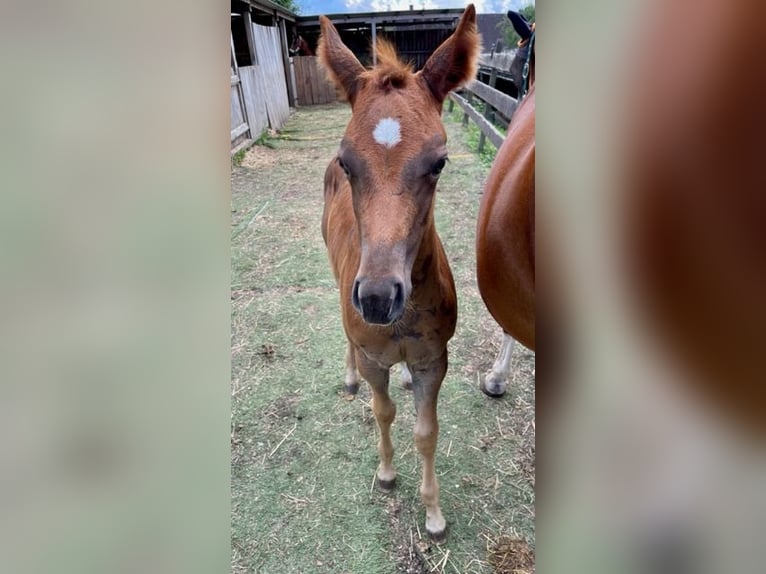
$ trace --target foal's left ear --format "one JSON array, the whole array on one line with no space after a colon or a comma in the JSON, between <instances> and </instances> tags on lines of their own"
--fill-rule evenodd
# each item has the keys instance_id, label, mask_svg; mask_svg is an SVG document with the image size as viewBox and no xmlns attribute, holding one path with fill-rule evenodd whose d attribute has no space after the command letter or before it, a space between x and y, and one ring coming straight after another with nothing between
<instances>
[{"instance_id":1,"label":"foal's left ear","mask_svg":"<svg viewBox=\"0 0 766 574\"><path fill-rule=\"evenodd\" d=\"M342 89L352 106L360 87L361 76L365 69L348 47L343 44L339 34L333 24L327 17L322 15L320 19L321 34L318 46L318 55L319 61L326 69L331 80Z\"/></svg>"},{"instance_id":2,"label":"foal's left ear","mask_svg":"<svg viewBox=\"0 0 766 574\"><path fill-rule=\"evenodd\" d=\"M423 68L419 73L426 82L434 96L439 102L443 102L449 92L475 78L477 69L477 63L480 46L480 37L476 28L476 12L473 4L469 4L463 14L454 33L444 42L437 49L428 60Z\"/></svg>"}]
</instances>

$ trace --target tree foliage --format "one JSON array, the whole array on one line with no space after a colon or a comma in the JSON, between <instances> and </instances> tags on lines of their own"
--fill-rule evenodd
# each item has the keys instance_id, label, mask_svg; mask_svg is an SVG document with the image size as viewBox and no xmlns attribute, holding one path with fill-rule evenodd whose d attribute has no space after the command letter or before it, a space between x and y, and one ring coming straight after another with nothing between
<instances>
[{"instance_id":1,"label":"tree foliage","mask_svg":"<svg viewBox=\"0 0 766 574\"><path fill-rule=\"evenodd\" d=\"M501 25L501 27L506 48L515 48L520 37L516 32L509 20L505 18ZM531 23L535 21L535 4L530 4L517 11L521 14Z\"/></svg>"},{"instance_id":2,"label":"tree foliage","mask_svg":"<svg viewBox=\"0 0 766 574\"><path fill-rule=\"evenodd\" d=\"M271 0L274 2L289 10L295 14L298 14L300 11L300 6L298 0Z\"/></svg>"}]
</instances>

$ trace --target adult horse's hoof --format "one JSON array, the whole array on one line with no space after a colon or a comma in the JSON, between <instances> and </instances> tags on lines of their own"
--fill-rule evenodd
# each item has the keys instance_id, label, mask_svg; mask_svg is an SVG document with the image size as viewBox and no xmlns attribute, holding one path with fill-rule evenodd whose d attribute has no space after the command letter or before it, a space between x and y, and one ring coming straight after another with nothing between
<instances>
[{"instance_id":1,"label":"adult horse's hoof","mask_svg":"<svg viewBox=\"0 0 766 574\"><path fill-rule=\"evenodd\" d=\"M445 543L447 538L447 531L446 527L440 531L436 532L431 532L427 530L428 535L432 542L438 545Z\"/></svg>"},{"instance_id":2,"label":"adult horse's hoof","mask_svg":"<svg viewBox=\"0 0 766 574\"><path fill-rule=\"evenodd\" d=\"M388 493L392 492L396 484L396 478L388 480L383 480L376 476L376 480L375 480L377 488L384 493L388 494Z\"/></svg>"},{"instance_id":3,"label":"adult horse's hoof","mask_svg":"<svg viewBox=\"0 0 766 574\"><path fill-rule=\"evenodd\" d=\"M350 401L355 399L359 389L359 384L353 385L349 385L344 385L343 394L345 399Z\"/></svg>"},{"instance_id":4,"label":"adult horse's hoof","mask_svg":"<svg viewBox=\"0 0 766 574\"><path fill-rule=\"evenodd\" d=\"M493 372L489 372L480 382L480 390L490 397L501 397L505 394L507 386L507 381L504 377L500 376Z\"/></svg>"}]
</instances>

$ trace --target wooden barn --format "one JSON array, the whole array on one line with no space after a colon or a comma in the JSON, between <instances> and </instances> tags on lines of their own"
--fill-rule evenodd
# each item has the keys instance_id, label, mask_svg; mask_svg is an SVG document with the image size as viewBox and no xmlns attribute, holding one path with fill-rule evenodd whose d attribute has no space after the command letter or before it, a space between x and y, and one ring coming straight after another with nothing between
<instances>
[{"instance_id":1,"label":"wooden barn","mask_svg":"<svg viewBox=\"0 0 766 574\"><path fill-rule=\"evenodd\" d=\"M231 143L232 153L256 139L267 129L279 129L289 117L291 105L294 105L294 84L291 80L291 66L288 50L288 30L292 30L295 20L295 14L268 0L231 0Z\"/></svg>"}]
</instances>

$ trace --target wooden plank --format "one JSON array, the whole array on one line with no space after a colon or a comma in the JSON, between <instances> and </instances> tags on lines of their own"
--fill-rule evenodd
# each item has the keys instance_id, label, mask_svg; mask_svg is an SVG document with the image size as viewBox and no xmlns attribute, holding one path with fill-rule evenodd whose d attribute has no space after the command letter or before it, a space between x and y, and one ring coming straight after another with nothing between
<instances>
[{"instance_id":1,"label":"wooden plank","mask_svg":"<svg viewBox=\"0 0 766 574\"><path fill-rule=\"evenodd\" d=\"M295 56L291 58L294 78L294 84L296 92L296 105L299 106L306 105L302 91L301 85L302 75L302 58Z\"/></svg>"},{"instance_id":2,"label":"wooden plank","mask_svg":"<svg viewBox=\"0 0 766 574\"><path fill-rule=\"evenodd\" d=\"M240 100L239 97L239 93L236 87L231 87L231 111L230 115L231 119L231 126L234 127L239 125L244 122L244 117L242 113Z\"/></svg>"},{"instance_id":3,"label":"wooden plank","mask_svg":"<svg viewBox=\"0 0 766 574\"><path fill-rule=\"evenodd\" d=\"M240 71L246 111L251 129L251 135L256 139L268 126L268 118L265 105L265 99L258 81L257 65L249 67L241 67Z\"/></svg>"},{"instance_id":4,"label":"wooden plank","mask_svg":"<svg viewBox=\"0 0 766 574\"><path fill-rule=\"evenodd\" d=\"M257 65L257 57L253 35L252 26L252 20L251 15L249 9L244 11L243 12L243 16L246 34L246 36L251 65Z\"/></svg>"},{"instance_id":5,"label":"wooden plank","mask_svg":"<svg viewBox=\"0 0 766 574\"><path fill-rule=\"evenodd\" d=\"M517 106L517 101L513 98L494 88L478 81L474 80L468 85L468 89L479 97L484 101L488 103L505 117L510 120Z\"/></svg>"},{"instance_id":6,"label":"wooden plank","mask_svg":"<svg viewBox=\"0 0 766 574\"><path fill-rule=\"evenodd\" d=\"M504 139L503 135L489 122L462 97L452 92L450 96L463 110L467 116L469 116L490 141L498 148L501 146Z\"/></svg>"},{"instance_id":7,"label":"wooden plank","mask_svg":"<svg viewBox=\"0 0 766 574\"><path fill-rule=\"evenodd\" d=\"M290 111L284 65L282 59L281 41L278 28L253 24L253 34L259 59L259 73L258 78L262 87L269 124L274 129L279 129L289 117Z\"/></svg>"},{"instance_id":8,"label":"wooden plank","mask_svg":"<svg viewBox=\"0 0 766 574\"><path fill-rule=\"evenodd\" d=\"M314 97L314 103L321 103L321 97L319 91L319 85L317 79L317 71L315 63L315 59L313 56L312 59L310 68L311 70L310 75L311 87L312 93Z\"/></svg>"},{"instance_id":9,"label":"wooden plank","mask_svg":"<svg viewBox=\"0 0 766 574\"><path fill-rule=\"evenodd\" d=\"M300 93L299 99L303 102L303 105L313 105L312 97L308 80L309 69L308 68L308 63L306 57L299 56L294 59L299 62L300 78L296 77L296 81L298 82Z\"/></svg>"},{"instance_id":10,"label":"wooden plank","mask_svg":"<svg viewBox=\"0 0 766 574\"><path fill-rule=\"evenodd\" d=\"M248 124L243 123L235 128L231 130L231 141L233 141L238 137L246 133L249 129Z\"/></svg>"},{"instance_id":11,"label":"wooden plank","mask_svg":"<svg viewBox=\"0 0 766 574\"><path fill-rule=\"evenodd\" d=\"M308 56L306 71L306 88L309 100L312 105L318 103L319 99L315 89L314 89L316 81L315 80L316 69L314 63L313 57Z\"/></svg>"},{"instance_id":12,"label":"wooden plank","mask_svg":"<svg viewBox=\"0 0 766 574\"><path fill-rule=\"evenodd\" d=\"M286 27L284 19L279 19L279 32L281 53L285 75L288 98L288 102L290 106L295 106L295 97L294 79L291 73L291 64L288 47Z\"/></svg>"}]
</instances>

